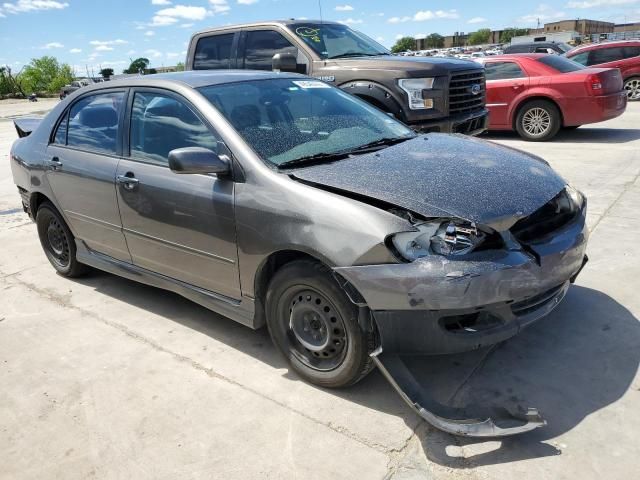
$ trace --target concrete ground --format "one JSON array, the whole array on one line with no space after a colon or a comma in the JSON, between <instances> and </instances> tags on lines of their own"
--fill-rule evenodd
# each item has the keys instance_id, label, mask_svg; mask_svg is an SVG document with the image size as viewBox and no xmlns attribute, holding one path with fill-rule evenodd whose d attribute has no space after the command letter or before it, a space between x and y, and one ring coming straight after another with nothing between
<instances>
[{"instance_id":1,"label":"concrete ground","mask_svg":"<svg viewBox=\"0 0 640 480\"><path fill-rule=\"evenodd\" d=\"M342 478L599 479L635 478L640 470L640 380L637 373L640 360L640 241L640 103L631 104L622 118L560 134L552 143L524 143L511 133L485 137L542 156L589 197L590 261L560 308L519 336L494 349L438 359L414 358L410 364L425 386L453 405L521 403L540 408L550 424L529 434L495 441L460 439L434 430L419 419L376 371L352 389L333 391L313 387L290 373L264 331L251 331L175 295L100 272L74 282L55 275L41 250L34 225L23 215L9 169L8 148L16 136L8 116L46 109L56 102L42 101L35 104L0 102L0 453L0 479L87 478L303 478Z\"/></svg>"}]
</instances>

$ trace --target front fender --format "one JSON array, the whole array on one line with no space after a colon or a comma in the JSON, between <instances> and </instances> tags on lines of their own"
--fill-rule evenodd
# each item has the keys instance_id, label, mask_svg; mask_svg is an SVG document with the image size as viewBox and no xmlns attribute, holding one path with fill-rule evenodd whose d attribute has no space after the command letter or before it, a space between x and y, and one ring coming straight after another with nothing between
<instances>
[{"instance_id":1,"label":"front fender","mask_svg":"<svg viewBox=\"0 0 640 480\"><path fill-rule=\"evenodd\" d=\"M396 94L386 87L380 84L366 80L354 80L338 85L338 87L350 93L366 100L375 105L380 105L387 111L399 118L404 118L404 112L402 108L402 99L397 98Z\"/></svg>"}]
</instances>

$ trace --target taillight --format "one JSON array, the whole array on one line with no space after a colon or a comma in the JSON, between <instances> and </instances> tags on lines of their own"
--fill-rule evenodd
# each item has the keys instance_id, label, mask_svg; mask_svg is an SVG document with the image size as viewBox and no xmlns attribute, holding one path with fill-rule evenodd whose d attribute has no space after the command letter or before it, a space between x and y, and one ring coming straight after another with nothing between
<instances>
[{"instance_id":1,"label":"taillight","mask_svg":"<svg viewBox=\"0 0 640 480\"><path fill-rule=\"evenodd\" d=\"M603 87L600 76L596 74L591 74L587 79L587 87L592 95L596 95L600 93Z\"/></svg>"}]
</instances>

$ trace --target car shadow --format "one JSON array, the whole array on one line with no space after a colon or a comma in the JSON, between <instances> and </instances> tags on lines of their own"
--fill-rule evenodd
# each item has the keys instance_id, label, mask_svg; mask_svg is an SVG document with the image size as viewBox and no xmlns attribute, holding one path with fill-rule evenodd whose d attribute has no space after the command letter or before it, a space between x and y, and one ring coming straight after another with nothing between
<instances>
[{"instance_id":1,"label":"car shadow","mask_svg":"<svg viewBox=\"0 0 640 480\"><path fill-rule=\"evenodd\" d=\"M356 386L341 390L319 389L341 398L387 414L399 416L416 433L429 460L451 468L468 468L469 463L476 466L558 455L563 453L548 441L576 427L589 415L619 400L631 386L640 363L640 321L628 310L603 292L574 285L560 306L546 318L533 325L514 338L496 347L458 355L405 358L405 362L423 387L439 401L454 406L476 405L538 408L548 422L547 426L525 434L501 439L499 448L465 458L450 454L450 448L487 442L483 440L455 437L427 426L402 400L378 371L374 372ZM222 317L175 294L96 271L87 277L74 280L99 292L171 320L226 344L274 368L286 368L286 363L272 345L266 329L255 331ZM303 381L291 371L284 375L292 381Z\"/></svg>"},{"instance_id":2,"label":"car shadow","mask_svg":"<svg viewBox=\"0 0 640 480\"><path fill-rule=\"evenodd\" d=\"M558 133L549 143L596 143L621 144L635 141L640 139L640 129L624 128L595 128L587 126L581 126L580 128L571 130L562 129ZM515 131L493 131L483 134L480 138L488 140L522 140Z\"/></svg>"}]
</instances>

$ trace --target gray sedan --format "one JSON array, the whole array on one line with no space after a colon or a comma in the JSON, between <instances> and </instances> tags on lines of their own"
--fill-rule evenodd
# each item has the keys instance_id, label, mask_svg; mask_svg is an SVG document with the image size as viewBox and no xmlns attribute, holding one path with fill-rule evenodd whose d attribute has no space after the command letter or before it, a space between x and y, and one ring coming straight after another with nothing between
<instances>
[{"instance_id":1,"label":"gray sedan","mask_svg":"<svg viewBox=\"0 0 640 480\"><path fill-rule=\"evenodd\" d=\"M12 171L26 211L36 222L42 246L53 267L64 277L83 275L89 266L178 293L253 329L267 325L274 343L301 377L323 387L342 387L356 383L377 365L422 417L443 430L462 435L504 435L529 430L545 423L534 408L511 414L506 427L483 415L468 419L437 404L416 386L398 355L404 353L441 354L471 350L505 340L548 313L559 303L586 260L586 200L539 158L474 138L439 134L417 135L394 119L357 98L315 79L293 74L243 71L217 71L168 74L105 83L82 89L60 103L42 121L16 120L19 136L10 153Z\"/></svg>"}]
</instances>

